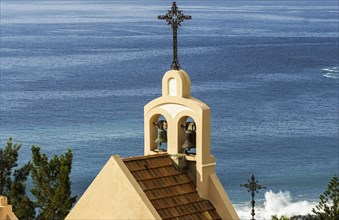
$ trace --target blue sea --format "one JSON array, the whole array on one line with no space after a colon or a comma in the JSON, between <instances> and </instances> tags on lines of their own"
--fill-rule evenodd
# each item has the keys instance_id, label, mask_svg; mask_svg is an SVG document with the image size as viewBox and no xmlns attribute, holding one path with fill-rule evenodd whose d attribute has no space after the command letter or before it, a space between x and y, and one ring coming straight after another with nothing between
<instances>
[{"instance_id":1,"label":"blue sea","mask_svg":"<svg viewBox=\"0 0 339 220\"><path fill-rule=\"evenodd\" d=\"M208 104L211 109L211 150L217 161L217 173L227 193L242 218L249 218L250 196L246 189L240 187L254 173L260 184L268 187L256 195L258 218L267 219L272 214L298 214L309 211L313 207L333 176L338 175L339 159L338 109L339 87L338 24L338 2L334 0L317 0L281 1L274 0L230 1L199 1L187 0L176 2L183 13L192 15L192 20L184 21L179 29L179 60L182 67L190 76L192 85L192 95ZM172 31L165 21L156 19L158 15L165 14L172 1L139 0L125 1L93 0L75 1L1 0L0 145L4 147L9 136L23 144L20 153L20 164L29 161L31 156L30 149L32 145L39 145L48 156L64 153L69 148L73 150L72 192L79 195L83 193L111 155L134 156L143 155L143 106L153 99L161 96L161 78L172 62Z\"/></svg>"}]
</instances>

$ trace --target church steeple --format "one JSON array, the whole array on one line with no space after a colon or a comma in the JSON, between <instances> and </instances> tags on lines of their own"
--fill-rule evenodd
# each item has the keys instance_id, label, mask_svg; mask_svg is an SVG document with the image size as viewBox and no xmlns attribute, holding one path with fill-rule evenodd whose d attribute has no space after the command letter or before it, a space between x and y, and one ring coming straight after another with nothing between
<instances>
[{"instance_id":1,"label":"church steeple","mask_svg":"<svg viewBox=\"0 0 339 220\"><path fill-rule=\"evenodd\" d=\"M145 155L154 154L165 151L171 155L181 155L185 157L187 161L191 161L194 178L199 192L203 196L205 193L207 197L208 175L215 172L215 159L210 153L210 108L204 103L196 99L191 96L191 84L189 76L185 71L181 69L177 59L177 29L182 21L186 19L191 19L191 16L183 15L177 7L174 1L171 10L165 15L159 17L159 19L164 19L173 27L173 62L171 66L172 70L165 73L162 80L162 96L148 103L144 108L144 118L145 138L144 151ZM189 118L194 126L194 135L196 139L192 140L196 146L196 153L187 153L184 143L185 143L187 124ZM167 143L167 149L160 148L162 143ZM159 127L159 121L166 124L166 126ZM162 136L167 133L166 138L158 136Z\"/></svg>"},{"instance_id":2,"label":"church steeple","mask_svg":"<svg viewBox=\"0 0 339 220\"><path fill-rule=\"evenodd\" d=\"M218 208L223 219L239 219L222 186L215 172L215 168L216 164L214 156L211 155L210 146L210 107L203 102L191 96L191 82L189 76L185 71L181 69L177 59L177 29L182 21L186 19L191 19L191 16L184 15L178 9L174 1L172 7L166 15L159 16L159 19L164 19L173 27L173 62L171 66L172 70L167 71L162 78L162 96L155 99L144 106L144 155L160 154L164 152L168 153L180 166L180 161L183 158L187 173L193 181L200 196L211 201ZM191 139L188 145L185 141L189 126L186 125L192 125L194 134L190 136ZM191 147L195 147L195 152L187 151L186 146ZM159 121L167 126L157 126ZM160 144L167 144L167 148ZM163 137L164 133L168 136Z\"/></svg>"}]
</instances>

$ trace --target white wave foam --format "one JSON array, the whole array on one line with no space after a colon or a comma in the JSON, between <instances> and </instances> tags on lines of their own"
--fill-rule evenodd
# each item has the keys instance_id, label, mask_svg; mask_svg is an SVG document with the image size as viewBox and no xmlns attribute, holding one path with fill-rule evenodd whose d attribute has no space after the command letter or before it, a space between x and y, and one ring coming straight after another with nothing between
<instances>
[{"instance_id":1,"label":"white wave foam","mask_svg":"<svg viewBox=\"0 0 339 220\"><path fill-rule=\"evenodd\" d=\"M322 75L325 77L330 78L339 79L339 73L326 73Z\"/></svg>"},{"instance_id":2,"label":"white wave foam","mask_svg":"<svg viewBox=\"0 0 339 220\"><path fill-rule=\"evenodd\" d=\"M339 77L339 67L327 67L329 68L325 68L321 69L325 72L323 75L324 77L338 79Z\"/></svg>"},{"instance_id":3,"label":"white wave foam","mask_svg":"<svg viewBox=\"0 0 339 220\"><path fill-rule=\"evenodd\" d=\"M279 217L283 215L290 217L296 215L304 215L311 214L312 208L314 208L317 203L316 202L302 201L293 201L289 191L275 193L271 191L265 193L265 201L263 205L256 206L255 211L256 215L255 216L256 219L271 219L271 215L276 215ZM240 219L249 219L251 216L251 208L249 204L240 204L235 206Z\"/></svg>"}]
</instances>

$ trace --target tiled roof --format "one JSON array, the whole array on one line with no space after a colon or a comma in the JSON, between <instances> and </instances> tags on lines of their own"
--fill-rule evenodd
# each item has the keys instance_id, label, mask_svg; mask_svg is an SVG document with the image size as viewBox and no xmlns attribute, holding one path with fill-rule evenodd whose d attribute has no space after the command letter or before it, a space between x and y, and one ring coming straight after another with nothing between
<instances>
[{"instance_id":1,"label":"tiled roof","mask_svg":"<svg viewBox=\"0 0 339 220\"><path fill-rule=\"evenodd\" d=\"M139 184L163 220L164 219L221 219L214 207L208 200L203 199L199 196L193 183L189 176L185 173L178 171L175 167L172 160L167 153L153 155L143 156L122 159L125 164Z\"/></svg>"}]
</instances>

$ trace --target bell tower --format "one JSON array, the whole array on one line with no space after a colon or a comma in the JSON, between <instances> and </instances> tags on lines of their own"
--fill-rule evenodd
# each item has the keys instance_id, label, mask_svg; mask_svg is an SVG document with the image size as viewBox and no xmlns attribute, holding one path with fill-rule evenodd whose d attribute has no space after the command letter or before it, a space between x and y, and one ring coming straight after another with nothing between
<instances>
[{"instance_id":1,"label":"bell tower","mask_svg":"<svg viewBox=\"0 0 339 220\"><path fill-rule=\"evenodd\" d=\"M144 106L144 154L146 155L166 153L169 154L180 170L186 172L191 178L196 187L199 196L210 201L215 207L222 219L239 219L220 181L215 172L216 162L210 151L210 108L203 102L191 96L191 83L188 74L180 68L177 51L177 30L181 25L184 20L190 20L191 16L185 15L178 8L174 1L170 10L168 10L167 14L158 16L159 19L166 20L167 24L173 29L173 61L170 70L165 73L162 79L162 96L153 100ZM195 149L195 152L190 151L191 148Z\"/></svg>"},{"instance_id":2,"label":"bell tower","mask_svg":"<svg viewBox=\"0 0 339 220\"><path fill-rule=\"evenodd\" d=\"M187 73L181 69L178 59L177 46L178 42L177 37L177 30L183 21L192 19L191 15L185 15L178 8L174 1L171 8L165 15L159 15L157 19L166 20L167 24L171 26L173 33L173 61L171 67L172 70L167 71L163 77L162 82L162 96L148 103L144 108L144 151L145 155L166 152L173 157L176 154L178 165L183 157L185 162L187 162L189 173L192 179L196 184L200 196L204 197L208 197L208 179L209 175L215 173L215 159L210 153L210 108L204 103L192 97L190 92L191 86L190 79ZM195 147L196 153L186 153L190 147ZM190 136L186 133L189 127L194 128ZM193 120L193 123L186 124L188 119ZM189 143L185 138L189 136L191 138ZM162 144L166 144L168 149L164 149Z\"/></svg>"},{"instance_id":3,"label":"bell tower","mask_svg":"<svg viewBox=\"0 0 339 220\"><path fill-rule=\"evenodd\" d=\"M215 159L210 152L210 108L204 103L192 97L190 93L190 89L191 85L189 76L186 72L181 70L171 70L165 73L162 80L162 96L148 103L144 108L144 122L145 136L144 151L145 155L167 152L171 156L183 156L188 163L191 164L190 170L194 173L196 185L203 197L208 187L208 176L215 172ZM192 119L194 123L196 152L191 153L184 148L186 137L186 123L188 118ZM160 149L157 141L160 133L157 124L160 121L166 121L166 133L167 149Z\"/></svg>"}]
</instances>

